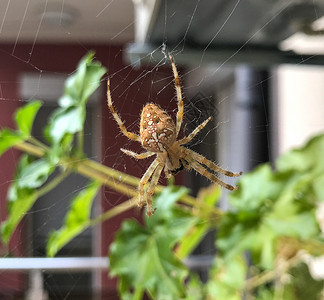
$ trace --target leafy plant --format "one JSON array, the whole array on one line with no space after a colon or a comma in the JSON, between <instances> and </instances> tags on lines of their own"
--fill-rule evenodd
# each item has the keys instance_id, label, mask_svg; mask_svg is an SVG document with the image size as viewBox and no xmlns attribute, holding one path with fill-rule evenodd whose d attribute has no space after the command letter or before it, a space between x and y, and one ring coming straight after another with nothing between
<instances>
[{"instance_id":1,"label":"leafy plant","mask_svg":"<svg viewBox=\"0 0 324 300\"><path fill-rule=\"evenodd\" d=\"M141 235L138 229L129 234L129 228L135 228L135 225L122 227L110 249L111 267L111 274L120 276L120 292L124 299L141 299L144 288L152 299L219 299L240 300L244 295L249 299L307 299L319 299L323 286L323 281L317 281L312 278L304 261L302 253L316 256L324 253L324 246L321 232L316 217L317 206L322 200L324 185L320 185L324 172L323 156L324 150L324 135L318 135L301 148L291 151L278 159L276 171L272 169L269 164L263 164L251 172L242 176L238 190L230 194L229 200L233 208L229 211L220 212L216 215L202 213L209 210L200 210L198 215L196 208L191 210L191 225L188 229L183 224L184 231L176 238L177 246L173 247L175 241L164 241L169 247L161 247L160 257L167 257L166 253L175 255L179 258L185 258L198 243L207 231L217 227L216 246L219 251L211 268L209 281L205 284L191 274L189 282L182 285L186 292L180 295L180 288L175 291L169 290L167 295L158 292L149 282L159 278L158 282L161 287L181 271L175 267L164 274L164 279L160 278L159 270L152 262L152 257L148 254L153 246L136 239ZM210 206L211 212L219 196L219 190L202 190L197 202ZM167 223L158 222L159 229L171 234L174 228L180 228L176 225L181 217L169 217ZM179 206L160 207L169 198L161 193L156 198L157 211L162 211L168 215L172 215L172 211ZM151 279L143 278L141 266L146 264L152 267L144 272ZM149 223L139 227L142 233L150 229ZM132 245L131 249L127 248L132 240L139 242ZM134 252L142 255L141 259L133 256ZM306 290L301 292L301 281ZM172 265L170 256L168 266ZM128 249L125 253L122 249ZM140 261L140 265L134 263Z\"/></svg>"},{"instance_id":2,"label":"leafy plant","mask_svg":"<svg viewBox=\"0 0 324 300\"><path fill-rule=\"evenodd\" d=\"M8 202L8 217L1 225L1 237L4 243L8 243L16 227L26 213L39 198L59 185L70 173L75 172L89 178L89 182L71 201L70 209L65 216L62 227L58 230L51 233L48 240L47 255L54 256L65 245L87 228L102 222L136 206L137 190L139 179L102 165L86 157L83 151L83 129L86 116L86 103L94 91L99 87L102 76L106 73L106 69L98 62L94 60L94 53L90 52L80 62L76 71L66 81L62 97L58 101L59 106L50 117L47 125L44 129L44 135L49 144L43 143L31 135L32 127L37 114L43 103L38 100L32 101L17 110L14 116L17 129L15 130L4 128L0 131L0 155L13 147L24 152L19 161L15 177L9 189L7 198ZM129 200L92 219L90 217L90 212L93 200L102 185L129 196ZM181 200L190 205L195 205L194 199L188 195L184 195ZM54 169L60 172L54 173Z\"/></svg>"},{"instance_id":3,"label":"leafy plant","mask_svg":"<svg viewBox=\"0 0 324 300\"><path fill-rule=\"evenodd\" d=\"M276 299L319 299L323 286L323 281L316 281L312 277L301 253L316 256L324 253L323 239L316 217L317 206L324 198L324 134L311 139L303 148L290 151L279 158L274 169L268 164L264 164L241 177L238 190L229 194L230 211L222 211L216 207L221 191L213 185L206 189L202 189L196 198L189 196L187 189L170 185L165 188L160 186L155 197L156 212L152 218L143 217L143 224L133 220L125 220L110 247L110 275L118 277L118 288L122 299L142 299L145 294L152 299L184 299L188 300L205 299L237 300L242 298L259 300ZM71 201L70 209L64 218L62 227L49 235L46 254L53 256L77 235L87 228L102 222L134 207L137 201L139 179L102 165L86 157L83 151L83 128L86 115L86 104L90 96L97 88L106 69L93 59L94 54L90 53L80 61L75 73L67 79L63 95L58 101L59 107L51 116L44 132L48 144L41 142L31 135L34 120L42 102L37 100L29 103L17 110L15 117L17 130L3 128L0 132L0 155L13 147L24 152L20 159L14 179L8 191L8 219L1 224L2 241L8 243L16 227L26 213L40 197L58 185L73 171L89 178L89 182ZM209 269L209 280L203 283L196 274L186 267L185 260L209 231L216 229L215 243L218 252ZM129 200L108 210L101 215L91 218L90 212L93 201L102 185L128 196Z\"/></svg>"}]
</instances>

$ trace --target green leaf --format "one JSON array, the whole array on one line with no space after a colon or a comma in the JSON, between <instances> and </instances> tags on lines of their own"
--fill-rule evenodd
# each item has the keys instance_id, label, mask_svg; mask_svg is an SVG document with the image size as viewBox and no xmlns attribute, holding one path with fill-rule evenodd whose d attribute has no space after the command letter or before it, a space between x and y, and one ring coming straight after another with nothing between
<instances>
[{"instance_id":1,"label":"green leaf","mask_svg":"<svg viewBox=\"0 0 324 300\"><path fill-rule=\"evenodd\" d=\"M210 278L207 284L207 299L217 299L236 300L240 300L242 299L245 283L247 268L244 258L240 256L236 256L236 257L230 260L224 260L216 258L214 265L211 270L210 274Z\"/></svg>"},{"instance_id":2,"label":"green leaf","mask_svg":"<svg viewBox=\"0 0 324 300\"><path fill-rule=\"evenodd\" d=\"M261 165L248 174L243 175L239 183L239 189L229 195L229 200L233 207L232 211L226 213L221 220L217 240L217 245L222 255L227 258L232 257L247 250L251 252L255 263L267 269L272 267L275 257L276 243L281 236L289 236L303 240L312 239L317 239L320 231L315 215L318 202L324 194L323 176L324 168L322 161L324 141L324 135L312 139L306 146L291 151L281 157L278 161L278 170L272 170L268 164Z\"/></svg>"},{"instance_id":3,"label":"green leaf","mask_svg":"<svg viewBox=\"0 0 324 300\"><path fill-rule=\"evenodd\" d=\"M27 211L30 209L37 199L37 194L35 189L25 188L27 187L21 188L19 186L19 180L20 176L24 169L30 165L31 161L30 157L27 155L23 155L20 159L17 169L17 173L14 180L10 186L8 192L8 216L6 221L2 222L1 227L1 233L2 239L5 243L9 242L10 238L16 227Z\"/></svg>"},{"instance_id":4,"label":"green leaf","mask_svg":"<svg viewBox=\"0 0 324 300\"><path fill-rule=\"evenodd\" d=\"M176 250L176 253L178 257L182 259L183 258L187 257L195 248L204 237L210 229L210 224L207 222L197 222L197 224L196 224L189 229L187 235L184 236L179 243L179 245Z\"/></svg>"},{"instance_id":5,"label":"green leaf","mask_svg":"<svg viewBox=\"0 0 324 300\"><path fill-rule=\"evenodd\" d=\"M106 70L99 62L93 61L94 54L95 53L91 52L83 58L78 65L77 72L68 78L66 82L65 87L64 96L60 100L60 106L70 106L79 103L85 104L85 103L93 92L99 87L101 78L106 72Z\"/></svg>"},{"instance_id":6,"label":"green leaf","mask_svg":"<svg viewBox=\"0 0 324 300\"><path fill-rule=\"evenodd\" d=\"M35 188L39 187L44 184L48 177L53 171L54 167L44 159L39 159L33 162L32 158L27 155L23 155L19 162L15 178L8 191L8 217L6 221L2 223L1 229L2 235L2 239L7 243L16 227L25 214L34 204L38 197L38 192Z\"/></svg>"},{"instance_id":7,"label":"green leaf","mask_svg":"<svg viewBox=\"0 0 324 300\"><path fill-rule=\"evenodd\" d=\"M276 234L284 236L288 236L297 237L303 240L305 240L311 237L316 236L319 232L319 227L316 221L315 212L305 212L299 214L289 215L285 218L278 219L271 217L266 218L265 222Z\"/></svg>"},{"instance_id":8,"label":"green leaf","mask_svg":"<svg viewBox=\"0 0 324 300\"><path fill-rule=\"evenodd\" d=\"M262 164L249 173L244 174L241 178L239 182L239 189L229 195L229 200L230 204L239 210L250 211L261 213L268 210L268 209L277 198L286 183L287 176L274 174L274 173L269 164Z\"/></svg>"},{"instance_id":9,"label":"green leaf","mask_svg":"<svg viewBox=\"0 0 324 300\"><path fill-rule=\"evenodd\" d=\"M277 160L276 164L278 171L286 171L307 172L317 172L321 173L324 169L324 155L323 157L324 149L324 133L314 137L308 141L306 145L298 149L291 150L283 155Z\"/></svg>"},{"instance_id":10,"label":"green leaf","mask_svg":"<svg viewBox=\"0 0 324 300\"><path fill-rule=\"evenodd\" d=\"M44 183L45 183L48 178L48 176L52 173L54 169L53 165L46 160L44 159L38 159L27 166L22 170L18 178L17 179L17 186L20 188L35 188L39 187Z\"/></svg>"},{"instance_id":11,"label":"green leaf","mask_svg":"<svg viewBox=\"0 0 324 300\"><path fill-rule=\"evenodd\" d=\"M281 295L280 299L295 300L317 300L321 299L321 295L323 290L324 284L323 286L324 280L315 280L311 275L309 271L308 267L306 263L300 263L291 269L290 269L286 275L287 280L283 281L283 285L278 285L275 293L273 287L269 286L269 284L258 287L255 300L272 300L275 298L274 293Z\"/></svg>"},{"instance_id":12,"label":"green leaf","mask_svg":"<svg viewBox=\"0 0 324 300\"><path fill-rule=\"evenodd\" d=\"M63 108L57 111L52 120L51 126L49 131L50 135L54 142L58 143L62 140L65 135L69 133L73 134L82 130L86 115L85 108L76 106L78 107L71 107Z\"/></svg>"},{"instance_id":13,"label":"green leaf","mask_svg":"<svg viewBox=\"0 0 324 300\"><path fill-rule=\"evenodd\" d=\"M145 216L145 222L148 228L153 228L158 225L163 223L167 223L171 220L177 222L175 215L182 214L182 210L177 209L174 204L184 195L189 191L183 187L169 186L163 189L161 193L155 199L155 204L157 208L154 214L154 218L149 217ZM180 223L183 219L179 219ZM187 216L189 214L183 213Z\"/></svg>"},{"instance_id":14,"label":"green leaf","mask_svg":"<svg viewBox=\"0 0 324 300\"><path fill-rule=\"evenodd\" d=\"M37 199L37 194L35 190L27 189L28 188L22 189L18 189L14 184L9 191L10 194L15 195L15 197L9 199L10 203L9 208L9 215L7 219L1 225L1 230L2 240L7 244L11 237L18 224L25 215L27 211L31 208Z\"/></svg>"},{"instance_id":15,"label":"green leaf","mask_svg":"<svg viewBox=\"0 0 324 300\"><path fill-rule=\"evenodd\" d=\"M68 213L66 214L64 224L60 229L52 232L49 237L47 244L47 255L53 257L56 253L76 236L86 229L89 225L91 210L92 203L100 188L101 184L97 182L93 182L83 190L72 200L71 207Z\"/></svg>"},{"instance_id":16,"label":"green leaf","mask_svg":"<svg viewBox=\"0 0 324 300\"><path fill-rule=\"evenodd\" d=\"M86 103L91 95L99 86L101 77L105 74L106 70L99 62L93 61L94 53L91 52L81 60L75 73L73 74L66 80L64 92L63 96L59 100L60 108L53 113L48 126L45 130L45 134L48 140L55 143L61 143L66 134L74 134L83 130L86 113ZM71 144L72 140L67 139Z\"/></svg>"},{"instance_id":17,"label":"green leaf","mask_svg":"<svg viewBox=\"0 0 324 300\"><path fill-rule=\"evenodd\" d=\"M34 101L27 104L20 108L16 111L15 118L19 131L27 138L30 136L33 123L36 115L42 104L41 101Z\"/></svg>"},{"instance_id":18,"label":"green leaf","mask_svg":"<svg viewBox=\"0 0 324 300\"><path fill-rule=\"evenodd\" d=\"M300 263L289 271L291 275L291 281L287 285L292 287L294 295L293 299L303 300L316 299L322 299L321 295L323 290L324 284L324 280L315 280L311 275L308 267L306 263Z\"/></svg>"},{"instance_id":19,"label":"green leaf","mask_svg":"<svg viewBox=\"0 0 324 300\"><path fill-rule=\"evenodd\" d=\"M182 259L188 256L194 249L204 237L211 228L210 222L206 219L198 218L195 223L180 240L176 249L176 253L178 257ZM220 198L220 189L214 185L209 186L211 187L205 188L200 190L197 201L201 201L203 203L209 206L212 210Z\"/></svg>"},{"instance_id":20,"label":"green leaf","mask_svg":"<svg viewBox=\"0 0 324 300\"><path fill-rule=\"evenodd\" d=\"M19 133L8 129L2 129L4 130L0 131L0 156L12 147L24 141L25 139L26 138Z\"/></svg>"},{"instance_id":21,"label":"green leaf","mask_svg":"<svg viewBox=\"0 0 324 300\"><path fill-rule=\"evenodd\" d=\"M189 212L181 209L173 204L186 192L186 189L172 186L164 189L162 193L156 198L156 204L157 210L153 217L145 219L146 226L144 227L134 220L129 220L123 223L121 230L117 233L116 237L110 248L110 275L119 277L119 289L123 299L131 299L135 296L136 292L145 289L153 299L179 299L185 295L185 291L184 280L187 274L187 270L182 263L175 255L172 250L176 242L182 237L195 221L195 218L191 216Z\"/></svg>"},{"instance_id":22,"label":"green leaf","mask_svg":"<svg viewBox=\"0 0 324 300\"><path fill-rule=\"evenodd\" d=\"M324 173L321 175L320 175L314 179L313 184L314 192L318 201L323 202L324 200Z\"/></svg>"},{"instance_id":23,"label":"green leaf","mask_svg":"<svg viewBox=\"0 0 324 300\"><path fill-rule=\"evenodd\" d=\"M173 255L168 237L168 231L162 228L155 233L149 231L132 219L123 223L121 230L117 235L114 242L110 248L110 272L112 276L119 276L119 288L122 295L129 293L133 286L134 290L146 288L154 299L163 299L168 298L170 294L175 298L184 296L184 289L183 282L187 272L181 261Z\"/></svg>"},{"instance_id":24,"label":"green leaf","mask_svg":"<svg viewBox=\"0 0 324 300\"><path fill-rule=\"evenodd\" d=\"M38 111L41 106L41 101L34 101L27 104L20 108L16 111L15 116L16 121L19 131L15 131L8 129L3 129L0 133L0 156L6 151L12 147L26 140L30 135L31 130L34 119Z\"/></svg>"},{"instance_id":25,"label":"green leaf","mask_svg":"<svg viewBox=\"0 0 324 300\"><path fill-rule=\"evenodd\" d=\"M185 298L185 300L201 300L206 299L204 284L203 284L198 275L199 274L192 273L194 274L190 274L190 276L189 280L186 285L187 294Z\"/></svg>"},{"instance_id":26,"label":"green leaf","mask_svg":"<svg viewBox=\"0 0 324 300\"><path fill-rule=\"evenodd\" d=\"M220 254L228 260L242 253L246 250L256 246L256 242L258 238L258 230L260 226L258 222L250 221L246 222L240 221L240 213L228 212L222 218L217 235L216 245L220 252ZM262 250L258 249L259 253Z\"/></svg>"},{"instance_id":27,"label":"green leaf","mask_svg":"<svg viewBox=\"0 0 324 300\"><path fill-rule=\"evenodd\" d=\"M258 288L257 294L255 299L258 300L273 300L274 298L273 288L269 288L268 286L260 286L262 287Z\"/></svg>"},{"instance_id":28,"label":"green leaf","mask_svg":"<svg viewBox=\"0 0 324 300\"><path fill-rule=\"evenodd\" d=\"M201 189L198 194L197 198L204 203L212 207L213 207L217 204L220 199L221 193L221 189L216 185L210 185L209 187Z\"/></svg>"}]
</instances>

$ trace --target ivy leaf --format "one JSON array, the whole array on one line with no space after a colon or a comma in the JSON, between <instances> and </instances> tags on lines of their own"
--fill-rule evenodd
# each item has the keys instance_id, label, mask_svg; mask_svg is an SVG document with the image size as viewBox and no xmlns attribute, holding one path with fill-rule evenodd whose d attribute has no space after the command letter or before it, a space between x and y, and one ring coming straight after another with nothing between
<instances>
[{"instance_id":1,"label":"ivy leaf","mask_svg":"<svg viewBox=\"0 0 324 300\"><path fill-rule=\"evenodd\" d=\"M110 275L119 277L119 287L121 295L128 294L132 288L139 289L145 288L154 299L163 299L171 294L175 298L181 298L184 294L184 289L183 282L187 272L183 264L176 257L172 252L170 242L168 238L168 231L163 228L153 233L148 230L135 221L130 220L123 223L121 230L117 235L114 242L110 248Z\"/></svg>"},{"instance_id":2,"label":"ivy leaf","mask_svg":"<svg viewBox=\"0 0 324 300\"><path fill-rule=\"evenodd\" d=\"M189 275L191 276L186 284L187 296L186 294L185 300L201 300L206 299L205 290L205 286L200 279L198 275L199 274L194 273Z\"/></svg>"},{"instance_id":3,"label":"ivy leaf","mask_svg":"<svg viewBox=\"0 0 324 300\"><path fill-rule=\"evenodd\" d=\"M307 239L318 234L319 232L319 227L315 217L315 212L305 212L303 213L290 215L285 218L279 219L271 217L265 219L265 221L276 234L284 236L288 236L297 237L303 240Z\"/></svg>"},{"instance_id":4,"label":"ivy leaf","mask_svg":"<svg viewBox=\"0 0 324 300\"><path fill-rule=\"evenodd\" d=\"M190 217L190 215L182 210L175 207L174 203L189 191L186 188L182 187L169 186L163 190L155 200L156 210L154 214L154 218L149 217L145 216L145 222L147 227L152 229L159 225L164 224L169 225L170 222L181 222L186 221L186 216ZM178 221L175 216L182 216ZM175 239L179 236L176 236ZM173 228L174 230L177 228Z\"/></svg>"},{"instance_id":5,"label":"ivy leaf","mask_svg":"<svg viewBox=\"0 0 324 300\"><path fill-rule=\"evenodd\" d=\"M12 186L8 193L16 196L8 199L10 201L9 206L9 215L7 219L1 225L1 233L3 242L8 243L14 231L18 224L25 215L27 211L31 208L37 199L37 194L35 190L26 188L22 189L18 189L16 186Z\"/></svg>"},{"instance_id":6,"label":"ivy leaf","mask_svg":"<svg viewBox=\"0 0 324 300\"><path fill-rule=\"evenodd\" d=\"M86 113L86 103L91 95L99 86L101 77L105 74L106 70L99 62L93 61L94 53L91 52L83 58L80 62L75 73L68 78L65 83L64 94L59 100L60 108L53 113L50 119L50 123L46 129L45 134L49 140L55 143L60 143L66 134L74 134L81 131L83 129Z\"/></svg>"},{"instance_id":7,"label":"ivy leaf","mask_svg":"<svg viewBox=\"0 0 324 300\"><path fill-rule=\"evenodd\" d=\"M243 213L228 212L222 217L217 236L216 244L222 256L229 260L235 256L240 254L251 247L253 244L255 248L255 243L257 239L257 234L258 222L254 223L254 221L242 222L240 215Z\"/></svg>"},{"instance_id":8,"label":"ivy leaf","mask_svg":"<svg viewBox=\"0 0 324 300\"><path fill-rule=\"evenodd\" d=\"M34 101L29 103L18 109L15 114L15 118L18 129L18 131L14 131L10 129L3 129L0 133L0 156L6 151L12 147L26 140L30 135L32 126L36 115L39 109L42 105L40 101Z\"/></svg>"},{"instance_id":9,"label":"ivy leaf","mask_svg":"<svg viewBox=\"0 0 324 300\"><path fill-rule=\"evenodd\" d=\"M8 215L7 219L1 225L1 235L2 239L5 243L9 242L10 238L16 227L25 214L32 206L37 199L37 195L35 189L25 188L19 188L19 179L21 174L25 168L29 166L31 162L31 158L27 155L23 155L20 159L17 168L17 172L13 182L12 183L9 188L7 197L8 201Z\"/></svg>"},{"instance_id":10,"label":"ivy leaf","mask_svg":"<svg viewBox=\"0 0 324 300\"><path fill-rule=\"evenodd\" d=\"M18 178L17 179L17 184L18 188L35 188L39 187L44 183L45 183L48 178L48 176L52 173L54 169L53 165L46 160L44 159L39 159L31 163L22 170Z\"/></svg>"},{"instance_id":11,"label":"ivy leaf","mask_svg":"<svg viewBox=\"0 0 324 300\"><path fill-rule=\"evenodd\" d=\"M40 108L42 104L41 101L33 101L29 103L18 109L15 115L15 118L17 126L20 132L27 138L30 136L33 123L37 113Z\"/></svg>"},{"instance_id":12,"label":"ivy leaf","mask_svg":"<svg viewBox=\"0 0 324 300\"><path fill-rule=\"evenodd\" d=\"M153 217L145 219L145 227L133 220L129 220L123 223L121 230L117 233L116 237L110 248L110 268L111 276L119 276L119 289L123 299L130 299L140 291L146 290L153 299L179 299L185 295L185 291L184 280L187 274L187 270L183 264L175 255L172 250L175 244L186 232L191 227L195 220L188 212L173 205L187 190L183 188L169 187L163 190L156 199L156 204L157 210Z\"/></svg>"},{"instance_id":13,"label":"ivy leaf","mask_svg":"<svg viewBox=\"0 0 324 300\"><path fill-rule=\"evenodd\" d=\"M236 257L230 260L223 260L217 257L216 259L210 273L210 278L207 284L207 299L216 299L237 300L241 300L243 295L242 296L242 291L244 287L245 283L247 268L244 258L240 256L236 256Z\"/></svg>"},{"instance_id":14,"label":"ivy leaf","mask_svg":"<svg viewBox=\"0 0 324 300\"><path fill-rule=\"evenodd\" d=\"M256 168L251 172L243 175L239 182L239 186L238 190L230 194L229 201L236 209L244 211L251 211L261 213L269 207L277 198L279 194L282 190L286 182L287 177L276 175L271 168L269 164L262 164Z\"/></svg>"},{"instance_id":15,"label":"ivy leaf","mask_svg":"<svg viewBox=\"0 0 324 300\"><path fill-rule=\"evenodd\" d=\"M24 141L25 139L25 137L23 136L18 132L8 129L3 129L0 133L0 156L12 147Z\"/></svg>"},{"instance_id":16,"label":"ivy leaf","mask_svg":"<svg viewBox=\"0 0 324 300\"><path fill-rule=\"evenodd\" d=\"M8 190L8 216L7 220L3 222L1 226L2 238L5 243L9 242L11 236L16 227L26 213L34 204L38 197L38 192L36 189L44 184L54 169L53 165L44 159L39 159L35 161L28 155L23 155L19 162L15 178Z\"/></svg>"},{"instance_id":17,"label":"ivy leaf","mask_svg":"<svg viewBox=\"0 0 324 300\"><path fill-rule=\"evenodd\" d=\"M310 160L303 156L313 155L323 147L317 138L310 143L312 151L309 151L310 145L299 150L294 150L284 156L287 163L284 168L281 160L281 171L272 170L268 164L262 165L251 172L243 176L239 184L239 190L230 194L229 200L233 207L232 211L226 213L221 220L216 243L221 253L228 259L247 250L251 251L255 263L265 268L272 268L274 259L277 239L282 236L290 236L304 240L318 237L319 227L315 218L316 202L316 193L320 194L319 190L315 191L313 185L318 177L311 169L304 172L292 170L293 163L288 168L288 162L294 157L293 161L296 162L296 153L307 161ZM323 175L323 170L317 174Z\"/></svg>"},{"instance_id":18,"label":"ivy leaf","mask_svg":"<svg viewBox=\"0 0 324 300\"><path fill-rule=\"evenodd\" d=\"M62 140L65 135L69 133L73 134L82 130L85 119L86 113L84 108L76 106L77 107L71 107L63 108L57 111L56 112L52 119L52 124L49 133L54 142L58 143Z\"/></svg>"},{"instance_id":19,"label":"ivy leaf","mask_svg":"<svg viewBox=\"0 0 324 300\"><path fill-rule=\"evenodd\" d=\"M60 100L60 106L68 106L75 105L80 103L84 105L92 93L99 87L101 77L106 73L106 69L98 62L94 61L93 62L94 52L91 52L83 58L78 65L77 72L68 78L65 85L64 96Z\"/></svg>"},{"instance_id":20,"label":"ivy leaf","mask_svg":"<svg viewBox=\"0 0 324 300\"><path fill-rule=\"evenodd\" d=\"M321 173L324 169L324 159L323 155L324 151L324 134L321 134L314 137L308 141L306 145L300 148L292 150L284 154L277 160L276 165L278 171L288 171L286 170L301 172L317 172Z\"/></svg>"},{"instance_id":21,"label":"ivy leaf","mask_svg":"<svg viewBox=\"0 0 324 300\"><path fill-rule=\"evenodd\" d=\"M316 200L317 199L322 202L324 201L324 174L320 175L318 177L314 179L313 184L314 192L316 196Z\"/></svg>"},{"instance_id":22,"label":"ivy leaf","mask_svg":"<svg viewBox=\"0 0 324 300\"><path fill-rule=\"evenodd\" d=\"M196 222L192 226L180 240L176 249L176 255L182 259L188 256L194 249L204 237L210 229L211 225L207 218L206 219L198 218L197 216ZM220 197L220 188L215 185L211 185L211 186L207 188L201 189L198 195L197 200L211 207L211 211L218 201Z\"/></svg>"},{"instance_id":23,"label":"ivy leaf","mask_svg":"<svg viewBox=\"0 0 324 300\"><path fill-rule=\"evenodd\" d=\"M97 182L93 182L83 190L72 200L71 207L68 213L66 214L64 224L60 229L52 232L49 237L47 244L47 255L52 257L56 255L56 253L76 236L86 229L89 225L91 209L92 203L100 188L101 184Z\"/></svg>"},{"instance_id":24,"label":"ivy leaf","mask_svg":"<svg viewBox=\"0 0 324 300\"><path fill-rule=\"evenodd\" d=\"M324 280L315 280L310 273L307 264L303 263L300 263L289 271L291 275L291 281L288 285L291 285L293 289L294 297L293 299L303 300L314 299L321 299L321 295L323 290L324 284Z\"/></svg>"}]
</instances>

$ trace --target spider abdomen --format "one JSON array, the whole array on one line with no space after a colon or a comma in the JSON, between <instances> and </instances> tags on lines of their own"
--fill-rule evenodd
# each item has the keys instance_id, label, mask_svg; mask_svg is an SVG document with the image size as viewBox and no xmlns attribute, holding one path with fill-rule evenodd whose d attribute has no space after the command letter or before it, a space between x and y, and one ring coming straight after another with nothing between
<instances>
[{"instance_id":1,"label":"spider abdomen","mask_svg":"<svg viewBox=\"0 0 324 300\"><path fill-rule=\"evenodd\" d=\"M172 119L165 111L155 104L149 102L143 109L141 114L140 129L140 134L142 146L146 149L153 152L163 152L167 150L175 141L176 137L176 130L175 125Z\"/></svg>"}]
</instances>

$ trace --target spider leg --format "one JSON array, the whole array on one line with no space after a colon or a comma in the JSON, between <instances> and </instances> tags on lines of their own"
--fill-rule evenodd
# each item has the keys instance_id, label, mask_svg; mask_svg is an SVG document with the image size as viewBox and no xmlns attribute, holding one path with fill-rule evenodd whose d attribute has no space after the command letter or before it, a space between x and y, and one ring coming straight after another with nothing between
<instances>
[{"instance_id":1,"label":"spider leg","mask_svg":"<svg viewBox=\"0 0 324 300\"><path fill-rule=\"evenodd\" d=\"M152 176L152 177L147 193L147 201L146 199L147 207L147 216L152 216L154 212L157 209L153 209L152 206L153 206L152 201L152 197L154 193L155 188L158 183L161 173L163 169L163 165L159 164L156 168Z\"/></svg>"},{"instance_id":2,"label":"spider leg","mask_svg":"<svg viewBox=\"0 0 324 300\"><path fill-rule=\"evenodd\" d=\"M178 141L179 145L187 144L189 142L204 128L211 119L213 117L209 117L209 118L199 125L186 137L185 137Z\"/></svg>"},{"instance_id":3,"label":"spider leg","mask_svg":"<svg viewBox=\"0 0 324 300\"><path fill-rule=\"evenodd\" d=\"M145 195L145 191L144 188L146 184L149 180L152 175L159 164L158 160L156 158L151 164L142 177L140 181L139 188L139 197L138 206L141 207L147 202L147 195Z\"/></svg>"},{"instance_id":4,"label":"spider leg","mask_svg":"<svg viewBox=\"0 0 324 300\"><path fill-rule=\"evenodd\" d=\"M178 136L182 123L183 118L183 114L184 106L183 102L181 89L179 75L178 77L178 72L172 56L169 53L169 59L170 57L173 72L174 76L174 79L176 90L178 104L178 108L176 122L176 137Z\"/></svg>"},{"instance_id":5,"label":"spider leg","mask_svg":"<svg viewBox=\"0 0 324 300\"><path fill-rule=\"evenodd\" d=\"M191 163L191 167L203 176L207 178L211 181L227 189L232 191L237 190L238 187L236 185L235 187L225 183L218 178L213 174L209 172L201 165L198 162L194 161Z\"/></svg>"},{"instance_id":6,"label":"spider leg","mask_svg":"<svg viewBox=\"0 0 324 300\"><path fill-rule=\"evenodd\" d=\"M116 112L112 103L112 101L110 89L110 79L108 79L107 82L107 100L108 106L112 114L120 128L120 129L125 136L132 140L140 142L141 140L139 135L138 137L138 135L128 131L127 130L123 122L117 112Z\"/></svg>"},{"instance_id":7,"label":"spider leg","mask_svg":"<svg viewBox=\"0 0 324 300\"><path fill-rule=\"evenodd\" d=\"M213 162L209 160L202 155L195 152L191 150L186 148L184 152L188 155L186 156L192 157L195 161L206 166L212 170L219 173L223 174L229 177L237 177L243 174L241 173L243 172L236 173L226 170L218 166Z\"/></svg>"},{"instance_id":8,"label":"spider leg","mask_svg":"<svg viewBox=\"0 0 324 300\"><path fill-rule=\"evenodd\" d=\"M144 152L139 154L129 150L121 148L120 150L126 154L135 158L136 159L144 159L154 155L155 153L153 152L149 152L151 151Z\"/></svg>"}]
</instances>

